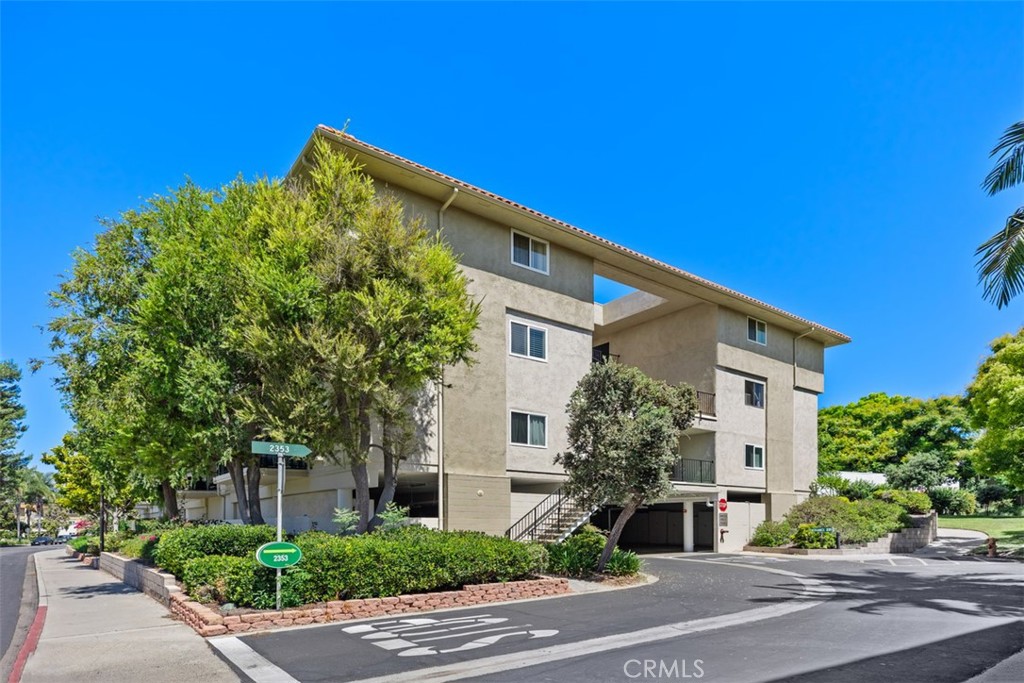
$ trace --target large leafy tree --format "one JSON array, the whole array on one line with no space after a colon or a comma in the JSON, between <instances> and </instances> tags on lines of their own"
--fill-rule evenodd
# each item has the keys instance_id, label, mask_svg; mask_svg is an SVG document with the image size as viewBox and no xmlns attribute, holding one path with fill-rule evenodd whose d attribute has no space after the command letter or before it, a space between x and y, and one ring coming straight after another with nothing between
<instances>
[{"instance_id":1,"label":"large leafy tree","mask_svg":"<svg viewBox=\"0 0 1024 683\"><path fill-rule=\"evenodd\" d=\"M696 391L688 385L672 386L649 377L637 368L610 362L592 364L590 371L579 381L567 407L569 419L567 452L557 454L555 461L563 465L568 475L566 491L589 508L613 501L622 504L623 508L611 531L597 567L602 572L626 524L635 511L647 501L666 495L671 488L670 473L679 455L678 449L681 432L690 426L697 413Z\"/></svg>"},{"instance_id":2,"label":"large leafy tree","mask_svg":"<svg viewBox=\"0 0 1024 683\"><path fill-rule=\"evenodd\" d=\"M61 444L53 448L41 457L44 463L53 467L55 471L51 480L56 491L54 502L66 511L81 515L99 516L101 507L100 502L101 491L105 499L105 504L115 517L127 516L138 502L145 500L153 493L152 488L146 486L144 478L131 470L132 463L128 461L109 462L107 471L100 471L95 461L79 451L76 445L79 437L74 431L65 435Z\"/></svg>"},{"instance_id":3,"label":"large leafy tree","mask_svg":"<svg viewBox=\"0 0 1024 683\"><path fill-rule=\"evenodd\" d=\"M981 432L976 444L976 466L982 474L1004 477L1013 487L1024 488L1024 327L1013 335L1007 335L993 341L990 346L991 354L982 363L967 393L970 411L974 424Z\"/></svg>"},{"instance_id":4,"label":"large leafy tree","mask_svg":"<svg viewBox=\"0 0 1024 683\"><path fill-rule=\"evenodd\" d=\"M979 279L983 286L983 296L1001 309L1024 289L1024 205L1008 217L1004 227L977 248ZM1024 120L1010 125L989 155L996 158L996 165L983 182L983 187L991 196L1020 184L1024 178Z\"/></svg>"},{"instance_id":5,"label":"large leafy tree","mask_svg":"<svg viewBox=\"0 0 1024 683\"><path fill-rule=\"evenodd\" d=\"M256 368L258 391L243 396L245 418L263 427L263 435L274 440L293 436L311 445L317 452L351 468L356 486L357 531L369 529L395 493L398 463L411 447L412 420L429 396L428 385L440 379L442 367L470 361L478 313L455 255L439 236L431 235L418 220L407 220L402 206L393 196L376 192L371 180L352 161L321 140L317 143L307 179L264 189L267 197L252 225L260 231L263 248L240 257L239 310L232 346ZM376 510L370 510L368 463L372 453L381 451L386 476Z\"/></svg>"},{"instance_id":6,"label":"large leafy tree","mask_svg":"<svg viewBox=\"0 0 1024 683\"><path fill-rule=\"evenodd\" d=\"M898 465L911 455L933 453L942 466L936 476L943 477L953 475L969 459L974 437L961 397L940 397L928 400L874 392L851 404L827 407L820 410L818 422L819 453L819 471L828 472L840 470L861 471L884 471L886 467Z\"/></svg>"},{"instance_id":7,"label":"large leafy tree","mask_svg":"<svg viewBox=\"0 0 1024 683\"><path fill-rule=\"evenodd\" d=\"M18 441L26 429L25 423L26 411L20 400L20 389L21 371L13 361L7 360L0 362L0 502L6 508L17 504L19 477L21 471L27 466L28 458L18 448Z\"/></svg>"}]
</instances>

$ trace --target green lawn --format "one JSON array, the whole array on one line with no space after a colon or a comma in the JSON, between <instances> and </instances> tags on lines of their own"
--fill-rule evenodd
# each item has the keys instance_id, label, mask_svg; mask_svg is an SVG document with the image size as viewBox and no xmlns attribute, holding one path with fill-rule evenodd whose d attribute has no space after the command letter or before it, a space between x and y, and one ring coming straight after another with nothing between
<instances>
[{"instance_id":1,"label":"green lawn","mask_svg":"<svg viewBox=\"0 0 1024 683\"><path fill-rule=\"evenodd\" d=\"M970 529L983 532L995 538L1000 545L1020 546L1024 545L1024 517L996 517L974 516L939 516L938 521L938 526L944 528Z\"/></svg>"}]
</instances>

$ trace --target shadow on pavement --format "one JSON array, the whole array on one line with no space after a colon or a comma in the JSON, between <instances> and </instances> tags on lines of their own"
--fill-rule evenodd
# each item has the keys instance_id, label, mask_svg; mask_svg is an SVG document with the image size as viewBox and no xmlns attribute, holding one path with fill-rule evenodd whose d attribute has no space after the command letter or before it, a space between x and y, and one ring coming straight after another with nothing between
<instances>
[{"instance_id":1,"label":"shadow on pavement","mask_svg":"<svg viewBox=\"0 0 1024 683\"><path fill-rule=\"evenodd\" d=\"M990 628L912 648L863 659L836 667L826 667L794 676L775 679L769 683L809 683L815 681L827 681L831 683L859 683L883 681L904 682L909 681L924 681L939 683L964 681L990 668L1020 651L1024 642L1024 622L1016 622Z\"/></svg>"},{"instance_id":2,"label":"shadow on pavement","mask_svg":"<svg viewBox=\"0 0 1024 683\"><path fill-rule=\"evenodd\" d=\"M864 573L821 572L807 575L828 584L837 591L831 601L846 601L850 603L849 610L865 614L881 615L889 608L912 607L973 616L1024 617L1024 576L997 574L921 575L881 570L872 570ZM778 586L774 589L790 592L792 600L820 600L820 595L807 595L801 586ZM775 599L754 598L754 602L777 602Z\"/></svg>"}]
</instances>

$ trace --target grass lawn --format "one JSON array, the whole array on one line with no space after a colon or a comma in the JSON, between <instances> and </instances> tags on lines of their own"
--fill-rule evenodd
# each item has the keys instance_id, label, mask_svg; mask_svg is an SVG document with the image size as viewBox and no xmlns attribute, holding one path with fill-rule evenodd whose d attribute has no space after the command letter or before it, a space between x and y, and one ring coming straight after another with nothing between
<instances>
[{"instance_id":1,"label":"grass lawn","mask_svg":"<svg viewBox=\"0 0 1024 683\"><path fill-rule=\"evenodd\" d=\"M942 528L953 528L974 530L983 532L995 538L998 544L1010 546L1024 546L1024 517L997 517L975 516L939 516L937 525Z\"/></svg>"}]
</instances>

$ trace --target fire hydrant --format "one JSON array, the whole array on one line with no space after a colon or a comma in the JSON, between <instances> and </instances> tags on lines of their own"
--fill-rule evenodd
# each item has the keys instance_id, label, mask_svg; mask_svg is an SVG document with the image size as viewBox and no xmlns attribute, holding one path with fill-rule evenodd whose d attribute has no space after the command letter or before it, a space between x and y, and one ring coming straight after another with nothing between
<instances>
[{"instance_id":1,"label":"fire hydrant","mask_svg":"<svg viewBox=\"0 0 1024 683\"><path fill-rule=\"evenodd\" d=\"M990 536L987 542L988 553L988 557L996 557L996 539Z\"/></svg>"}]
</instances>

